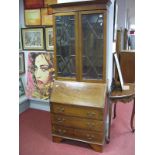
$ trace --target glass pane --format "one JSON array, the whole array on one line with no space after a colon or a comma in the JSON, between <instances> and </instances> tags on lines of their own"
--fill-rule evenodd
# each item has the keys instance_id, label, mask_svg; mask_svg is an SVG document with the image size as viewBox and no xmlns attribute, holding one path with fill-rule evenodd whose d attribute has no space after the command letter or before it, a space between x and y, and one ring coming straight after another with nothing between
<instances>
[{"instance_id":1,"label":"glass pane","mask_svg":"<svg viewBox=\"0 0 155 155\"><path fill-rule=\"evenodd\" d=\"M56 16L56 42L57 60L57 75L60 77L74 77L76 76L75 61L75 19L73 15L71 16Z\"/></svg>"},{"instance_id":2,"label":"glass pane","mask_svg":"<svg viewBox=\"0 0 155 155\"><path fill-rule=\"evenodd\" d=\"M82 15L82 42L83 46L82 53L82 58L83 64L82 73L83 79L96 79L101 80L103 76L102 74L103 72L103 14L88 14L86 15Z\"/></svg>"}]
</instances>

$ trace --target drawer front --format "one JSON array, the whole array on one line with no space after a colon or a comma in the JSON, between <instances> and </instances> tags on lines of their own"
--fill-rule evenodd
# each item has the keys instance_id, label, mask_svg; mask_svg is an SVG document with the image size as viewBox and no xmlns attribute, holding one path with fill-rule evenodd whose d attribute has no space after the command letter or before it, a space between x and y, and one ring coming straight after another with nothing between
<instances>
[{"instance_id":1,"label":"drawer front","mask_svg":"<svg viewBox=\"0 0 155 155\"><path fill-rule=\"evenodd\" d=\"M51 111L54 113L55 113L71 116L75 116L88 118L100 120L103 120L103 109L101 108L84 107L76 106L64 105L57 103L52 103Z\"/></svg>"},{"instance_id":2,"label":"drawer front","mask_svg":"<svg viewBox=\"0 0 155 155\"><path fill-rule=\"evenodd\" d=\"M74 137L74 129L70 128L66 128L62 126L52 125L52 133L58 135L68 137Z\"/></svg>"},{"instance_id":3,"label":"drawer front","mask_svg":"<svg viewBox=\"0 0 155 155\"><path fill-rule=\"evenodd\" d=\"M60 115L56 114L52 114L51 118L52 122L52 124L62 125L63 126L75 128L84 129L94 131L103 131L104 127L103 129L103 121L101 121L89 119L75 117Z\"/></svg>"},{"instance_id":4,"label":"drawer front","mask_svg":"<svg viewBox=\"0 0 155 155\"><path fill-rule=\"evenodd\" d=\"M104 136L103 132L94 132L85 130L75 129L74 134L76 138L81 139L85 141L94 142L95 143L99 143L103 144Z\"/></svg>"},{"instance_id":5,"label":"drawer front","mask_svg":"<svg viewBox=\"0 0 155 155\"><path fill-rule=\"evenodd\" d=\"M73 140L78 140L86 142L96 143L103 144L104 140L104 136L103 132L93 132L86 130L76 129L64 127L63 126L53 125L52 128L52 134L55 135L60 136L64 138L75 139Z\"/></svg>"}]
</instances>

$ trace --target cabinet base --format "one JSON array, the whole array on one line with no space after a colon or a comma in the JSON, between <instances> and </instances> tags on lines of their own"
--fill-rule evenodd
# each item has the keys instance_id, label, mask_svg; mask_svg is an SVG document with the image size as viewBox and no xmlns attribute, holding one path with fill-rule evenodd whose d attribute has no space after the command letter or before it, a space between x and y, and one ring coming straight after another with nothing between
<instances>
[{"instance_id":1,"label":"cabinet base","mask_svg":"<svg viewBox=\"0 0 155 155\"><path fill-rule=\"evenodd\" d=\"M93 150L97 152L102 152L103 150L103 145L96 144L92 144L88 143ZM52 136L53 143L54 142L59 143L63 141L65 138L58 137L56 136Z\"/></svg>"}]
</instances>

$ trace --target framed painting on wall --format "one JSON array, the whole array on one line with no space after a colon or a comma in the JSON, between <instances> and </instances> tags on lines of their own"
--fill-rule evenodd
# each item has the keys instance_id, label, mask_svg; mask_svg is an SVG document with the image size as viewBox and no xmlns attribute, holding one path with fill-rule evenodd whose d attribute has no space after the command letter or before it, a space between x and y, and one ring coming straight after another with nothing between
<instances>
[{"instance_id":1,"label":"framed painting on wall","mask_svg":"<svg viewBox=\"0 0 155 155\"><path fill-rule=\"evenodd\" d=\"M39 25L40 27L41 23L41 13L40 9L33 9L29 10L24 10L25 16L25 25L30 26Z\"/></svg>"},{"instance_id":2,"label":"framed painting on wall","mask_svg":"<svg viewBox=\"0 0 155 155\"><path fill-rule=\"evenodd\" d=\"M49 100L50 95L52 88L54 76L53 58L53 53L51 52L30 52L28 55L28 65L27 82L27 89L26 93L28 98L33 98L38 99Z\"/></svg>"},{"instance_id":3,"label":"framed painting on wall","mask_svg":"<svg viewBox=\"0 0 155 155\"><path fill-rule=\"evenodd\" d=\"M24 52L20 52L19 55L19 73L20 75L25 73L25 63L24 56Z\"/></svg>"},{"instance_id":4,"label":"framed painting on wall","mask_svg":"<svg viewBox=\"0 0 155 155\"><path fill-rule=\"evenodd\" d=\"M22 45L24 50L44 50L44 29L39 27L37 28L22 28Z\"/></svg>"},{"instance_id":5,"label":"framed painting on wall","mask_svg":"<svg viewBox=\"0 0 155 155\"><path fill-rule=\"evenodd\" d=\"M25 94L25 92L23 82L21 78L19 78L19 97L26 95Z\"/></svg>"},{"instance_id":6,"label":"framed painting on wall","mask_svg":"<svg viewBox=\"0 0 155 155\"><path fill-rule=\"evenodd\" d=\"M19 29L19 51L23 50L22 49L22 45L21 36L21 29Z\"/></svg>"},{"instance_id":7,"label":"framed painting on wall","mask_svg":"<svg viewBox=\"0 0 155 155\"><path fill-rule=\"evenodd\" d=\"M46 50L54 50L54 48L53 41L54 43L53 38L53 27L46 27L45 29L46 43Z\"/></svg>"},{"instance_id":8,"label":"framed painting on wall","mask_svg":"<svg viewBox=\"0 0 155 155\"><path fill-rule=\"evenodd\" d=\"M24 8L27 9L33 9L40 8L44 7L44 0L24 0Z\"/></svg>"}]
</instances>

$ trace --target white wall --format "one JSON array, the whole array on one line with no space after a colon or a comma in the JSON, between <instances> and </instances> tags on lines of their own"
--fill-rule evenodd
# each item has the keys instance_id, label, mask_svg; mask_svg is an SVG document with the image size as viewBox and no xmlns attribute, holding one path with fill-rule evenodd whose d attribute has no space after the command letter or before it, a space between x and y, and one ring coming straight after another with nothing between
<instances>
[{"instance_id":1,"label":"white wall","mask_svg":"<svg viewBox=\"0 0 155 155\"><path fill-rule=\"evenodd\" d=\"M112 3L108 9L107 25L107 70L106 68L107 72L106 74L107 74L108 86L109 90L110 88L112 77L112 53L115 52L113 47L114 47L113 38L113 23L114 7L114 0L111 0Z\"/></svg>"},{"instance_id":2,"label":"white wall","mask_svg":"<svg viewBox=\"0 0 155 155\"><path fill-rule=\"evenodd\" d=\"M125 28L129 29L131 24L135 24L135 0L117 0L118 8L118 16L117 20L118 19L117 23L118 29Z\"/></svg>"}]
</instances>

